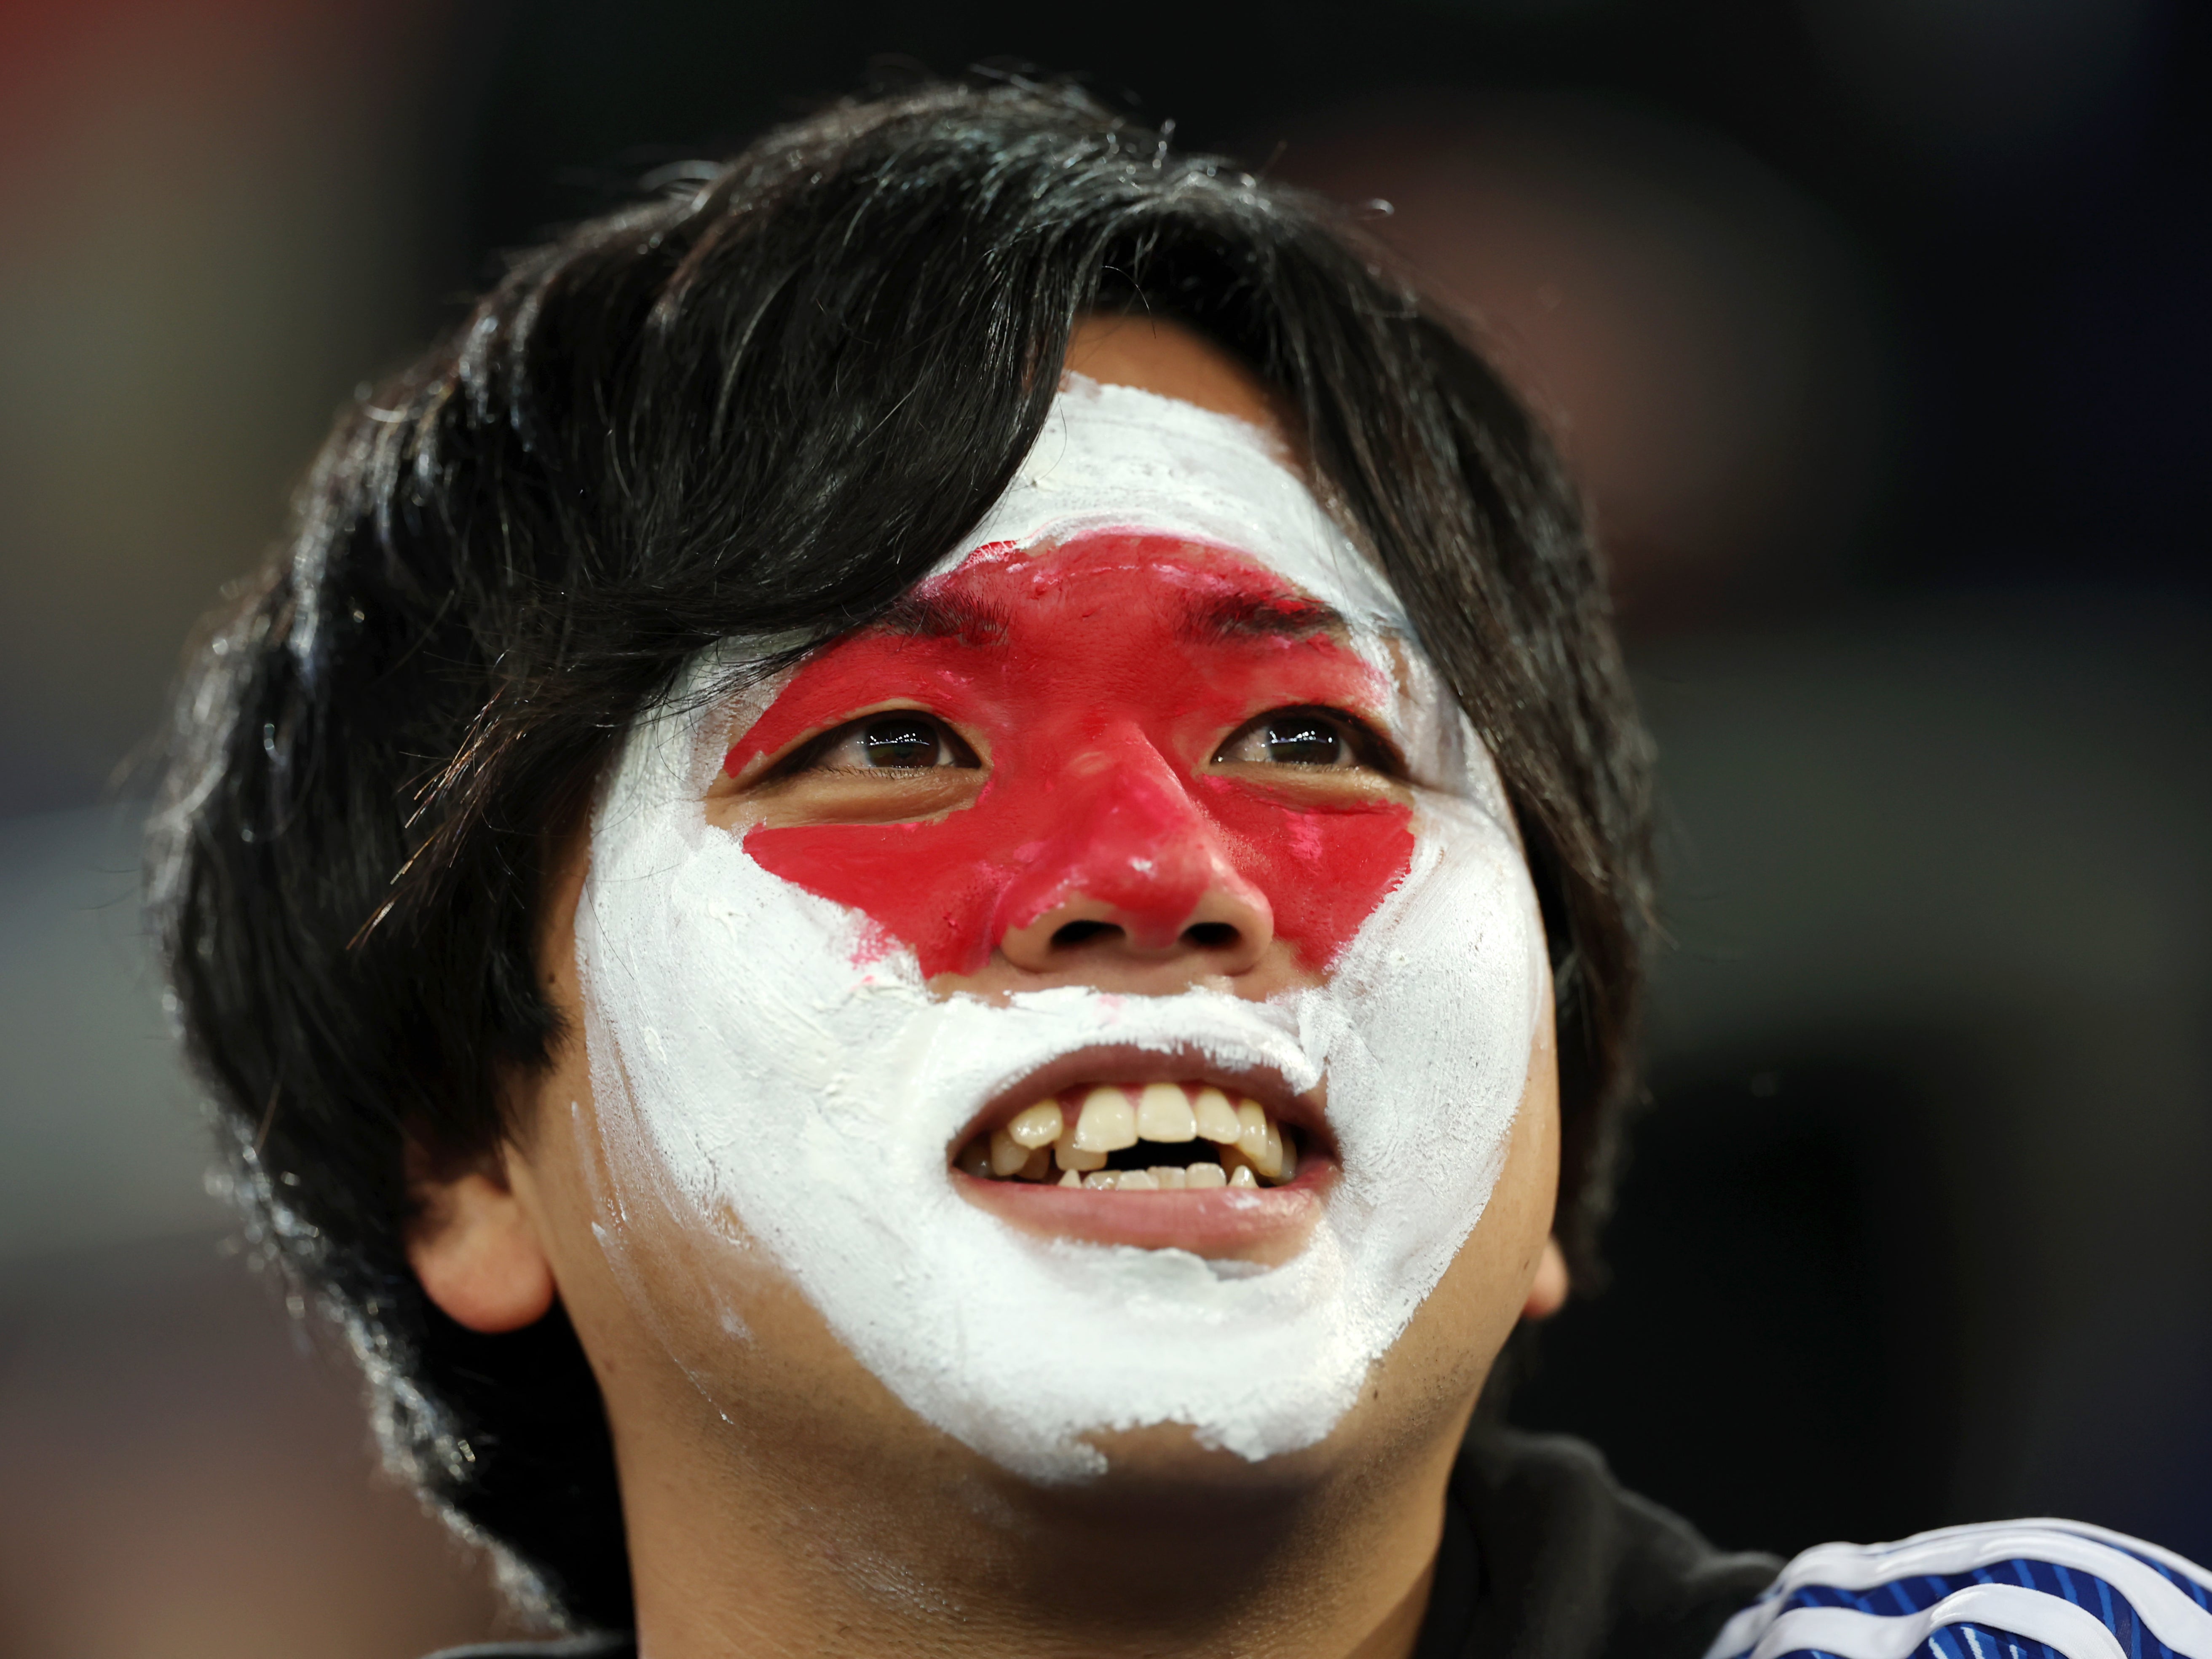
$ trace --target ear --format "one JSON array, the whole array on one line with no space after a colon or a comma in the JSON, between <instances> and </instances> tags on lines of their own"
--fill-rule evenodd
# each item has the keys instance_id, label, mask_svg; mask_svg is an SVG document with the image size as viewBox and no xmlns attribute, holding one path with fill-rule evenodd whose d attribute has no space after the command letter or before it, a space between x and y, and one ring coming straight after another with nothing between
<instances>
[{"instance_id":1,"label":"ear","mask_svg":"<svg viewBox=\"0 0 2212 1659\"><path fill-rule=\"evenodd\" d=\"M1556 1313L1566 1300L1571 1286L1569 1270L1555 1236L1547 1239L1524 1303L1522 1317L1534 1321L1546 1320Z\"/></svg>"},{"instance_id":2,"label":"ear","mask_svg":"<svg viewBox=\"0 0 2212 1659\"><path fill-rule=\"evenodd\" d=\"M532 1218L517 1195L504 1149L488 1171L481 1167L450 1178L431 1175L427 1160L410 1145L407 1172L420 1209L406 1240L409 1261L431 1301L459 1324L482 1334L506 1333L533 1323L550 1310L556 1290L552 1268Z\"/></svg>"}]
</instances>

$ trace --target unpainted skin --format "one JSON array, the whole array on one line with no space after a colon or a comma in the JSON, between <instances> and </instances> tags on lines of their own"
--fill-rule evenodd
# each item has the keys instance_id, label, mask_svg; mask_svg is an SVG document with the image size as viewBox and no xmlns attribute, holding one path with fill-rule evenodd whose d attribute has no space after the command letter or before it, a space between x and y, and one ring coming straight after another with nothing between
<instances>
[{"instance_id":1,"label":"unpainted skin","mask_svg":"<svg viewBox=\"0 0 2212 1659\"><path fill-rule=\"evenodd\" d=\"M775 1654L1135 1656L1251 1655L1279 1659L1404 1659L1425 1611L1452 1459L1490 1366L1516 1321L1554 1313L1569 1291L1564 1259L1550 1234L1558 1173L1559 1110L1552 1010L1547 999L1498 1185L1459 1255L1332 1433L1306 1449L1250 1463L1170 1425L1095 1436L1109 1472L1083 1485L1040 1486L1019 1480L916 1417L860 1364L788 1283L752 1300L743 1337L696 1333L682 1349L727 1356L710 1392L671 1358L672 1343L617 1276L593 1231L595 1191L604 1191L575 954L574 917L589 860L586 830L563 849L546 892L538 951L544 987L567 1032L549 1069L509 1079L511 1136L482 1167L436 1174L421 1159L410 1259L428 1294L450 1317L479 1333L514 1331L562 1303L599 1380L615 1442L643 1659L723 1659ZM1200 906L1236 931L1234 948L1133 943L1132 930L1087 929L1079 952L1053 943L1066 921L1112 922L1083 894L1007 935L981 973L933 981L933 990L994 996L1067 982L1149 996L1206 985L1256 1000L1316 982L1287 947L1224 890ZM1277 398L1242 366L1192 331L1150 318L1087 318L1078 324L1066 362L1069 371L1184 400L1268 428L1297 449ZM780 780L773 813L834 822L842 782ZM630 1271L688 1272L679 1239Z\"/></svg>"}]
</instances>

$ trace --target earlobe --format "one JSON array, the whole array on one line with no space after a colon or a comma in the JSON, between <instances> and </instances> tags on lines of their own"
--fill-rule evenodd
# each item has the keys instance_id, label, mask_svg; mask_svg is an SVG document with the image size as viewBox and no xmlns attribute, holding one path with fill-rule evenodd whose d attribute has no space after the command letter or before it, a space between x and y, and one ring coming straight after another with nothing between
<instances>
[{"instance_id":1,"label":"earlobe","mask_svg":"<svg viewBox=\"0 0 2212 1659\"><path fill-rule=\"evenodd\" d=\"M469 1329L489 1334L514 1330L533 1323L550 1310L556 1290L551 1267L535 1224L509 1182L474 1171L447 1181L419 1180L414 1185L424 1205L406 1243L410 1264L432 1301L450 1317Z\"/></svg>"},{"instance_id":2,"label":"earlobe","mask_svg":"<svg viewBox=\"0 0 2212 1659\"><path fill-rule=\"evenodd\" d=\"M1522 1318L1539 1321L1549 1318L1565 1303L1571 1286L1569 1270L1555 1236L1547 1239L1524 1303Z\"/></svg>"}]
</instances>

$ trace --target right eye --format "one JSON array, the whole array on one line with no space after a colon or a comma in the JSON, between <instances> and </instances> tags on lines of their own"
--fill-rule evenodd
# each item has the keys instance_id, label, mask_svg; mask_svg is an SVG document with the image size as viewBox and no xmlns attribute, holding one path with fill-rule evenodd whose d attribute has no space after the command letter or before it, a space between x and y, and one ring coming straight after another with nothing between
<instances>
[{"instance_id":1,"label":"right eye","mask_svg":"<svg viewBox=\"0 0 2212 1659\"><path fill-rule=\"evenodd\" d=\"M971 747L937 717L916 711L897 710L865 717L824 736L813 749L801 769L844 771L914 771L950 767L974 768L980 764Z\"/></svg>"}]
</instances>

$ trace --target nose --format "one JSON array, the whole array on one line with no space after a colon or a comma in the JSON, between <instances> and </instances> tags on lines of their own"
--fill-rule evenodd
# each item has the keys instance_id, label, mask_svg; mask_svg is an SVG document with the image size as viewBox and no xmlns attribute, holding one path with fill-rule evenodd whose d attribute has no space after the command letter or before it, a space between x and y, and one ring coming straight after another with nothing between
<instances>
[{"instance_id":1,"label":"nose","mask_svg":"<svg viewBox=\"0 0 2212 1659\"><path fill-rule=\"evenodd\" d=\"M1134 737L1109 749L1091 750L1072 762L1058 791L1065 804L1050 838L1002 899L1000 947L1016 967L1043 974L1087 966L1185 964L1194 975L1238 974L1255 965L1273 937L1273 910L1266 895L1234 866L1216 827L1193 799L1184 782L1149 743Z\"/></svg>"}]
</instances>

